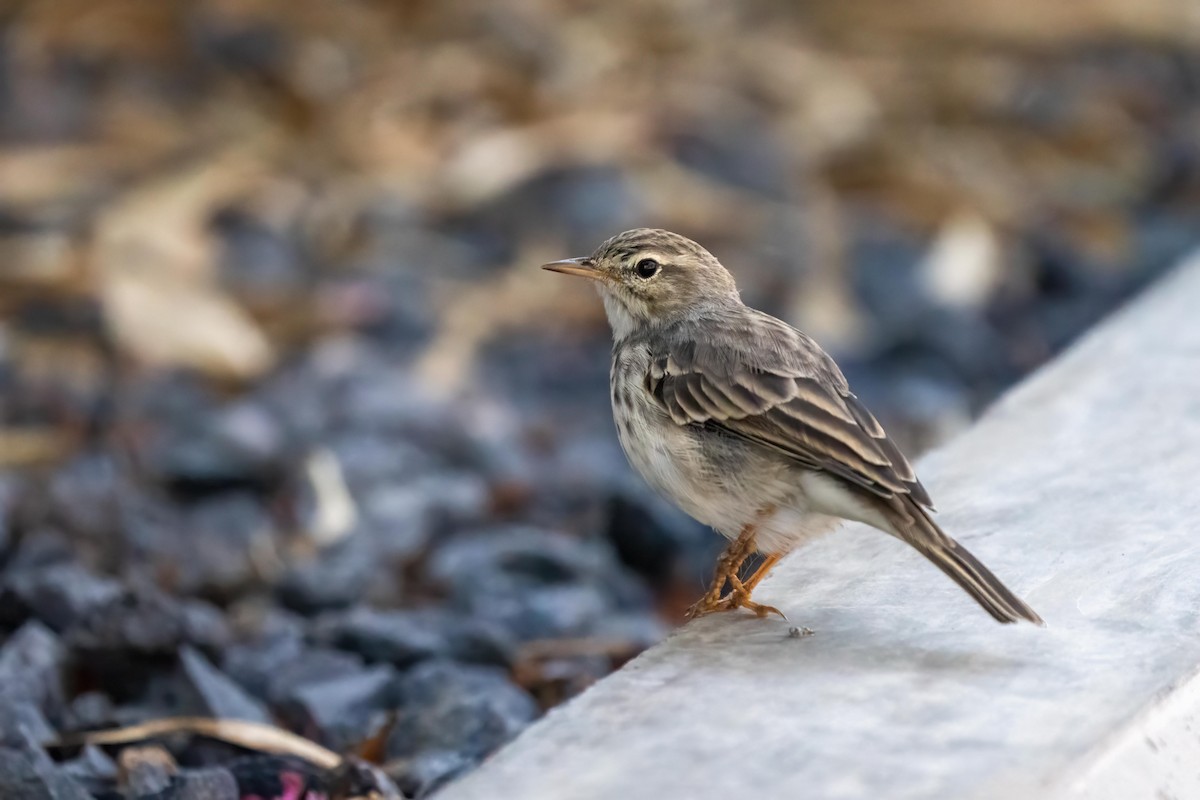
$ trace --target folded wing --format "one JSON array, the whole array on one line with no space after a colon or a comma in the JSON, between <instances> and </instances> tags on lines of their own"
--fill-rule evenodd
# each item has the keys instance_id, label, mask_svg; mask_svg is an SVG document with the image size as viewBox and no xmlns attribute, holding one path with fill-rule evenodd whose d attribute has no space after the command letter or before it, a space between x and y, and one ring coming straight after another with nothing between
<instances>
[{"instance_id":1,"label":"folded wing","mask_svg":"<svg viewBox=\"0 0 1200 800\"><path fill-rule=\"evenodd\" d=\"M843 374L812 339L768 315L755 313L729 323L737 326L720 337L691 338L685 327L673 332L670 345L654 355L646 381L647 388L677 424L711 426L778 451L806 468L825 471L884 498L906 495L923 507L931 508L931 500L910 465L873 416L850 391Z\"/></svg>"}]
</instances>

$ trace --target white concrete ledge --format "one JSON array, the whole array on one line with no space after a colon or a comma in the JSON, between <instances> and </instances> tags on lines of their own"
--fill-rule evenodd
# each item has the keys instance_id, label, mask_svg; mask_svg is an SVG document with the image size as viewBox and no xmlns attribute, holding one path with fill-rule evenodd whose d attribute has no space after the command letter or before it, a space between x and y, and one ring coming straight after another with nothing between
<instances>
[{"instance_id":1,"label":"white concrete ledge","mask_svg":"<svg viewBox=\"0 0 1200 800\"><path fill-rule=\"evenodd\" d=\"M694 622L537 724L485 765L440 795L441 800L796 798L1200 798L1200 477L1200 262L1197 257L1001 401L970 432L921 462L919 470L942 511L938 519L1046 618L1049 628L997 625L919 555L880 534L853 525L788 557L755 596L786 611L792 623L723 614ZM788 638L790 624L815 629L811 638Z\"/></svg>"}]
</instances>

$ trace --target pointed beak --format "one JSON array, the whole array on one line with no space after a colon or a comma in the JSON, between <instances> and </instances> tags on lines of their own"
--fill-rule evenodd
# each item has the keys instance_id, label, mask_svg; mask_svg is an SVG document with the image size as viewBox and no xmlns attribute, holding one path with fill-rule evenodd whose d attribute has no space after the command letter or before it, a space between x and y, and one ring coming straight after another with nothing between
<instances>
[{"instance_id":1,"label":"pointed beak","mask_svg":"<svg viewBox=\"0 0 1200 800\"><path fill-rule=\"evenodd\" d=\"M543 269L555 272L589 278L596 280L602 278L602 273L596 268L592 259L585 257L580 257L551 262L541 265Z\"/></svg>"}]
</instances>

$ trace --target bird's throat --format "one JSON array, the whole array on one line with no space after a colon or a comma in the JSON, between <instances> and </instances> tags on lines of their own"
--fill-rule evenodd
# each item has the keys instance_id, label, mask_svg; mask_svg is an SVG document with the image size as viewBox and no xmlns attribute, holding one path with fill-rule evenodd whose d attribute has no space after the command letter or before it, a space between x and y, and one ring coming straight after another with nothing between
<instances>
[{"instance_id":1,"label":"bird's throat","mask_svg":"<svg viewBox=\"0 0 1200 800\"><path fill-rule=\"evenodd\" d=\"M640 324L638 318L630 307L631 298L619 297L612 288L601 284L596 287L603 302L614 339L618 341L627 338L635 332Z\"/></svg>"}]
</instances>

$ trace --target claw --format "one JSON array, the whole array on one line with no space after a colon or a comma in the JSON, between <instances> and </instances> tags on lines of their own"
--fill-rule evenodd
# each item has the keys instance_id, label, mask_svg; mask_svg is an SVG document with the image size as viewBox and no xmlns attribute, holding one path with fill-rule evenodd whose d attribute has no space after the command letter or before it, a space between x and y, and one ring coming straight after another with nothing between
<instances>
[{"instance_id":1,"label":"claw","mask_svg":"<svg viewBox=\"0 0 1200 800\"><path fill-rule=\"evenodd\" d=\"M760 618L764 618L772 613L776 614L786 621L786 615L776 607L757 603L750 600L748 595L735 591L717 600L713 601L706 597L689 608L685 613L685 617L690 620L718 612L734 611L740 608L744 608L753 612Z\"/></svg>"}]
</instances>

